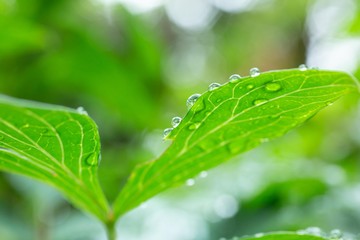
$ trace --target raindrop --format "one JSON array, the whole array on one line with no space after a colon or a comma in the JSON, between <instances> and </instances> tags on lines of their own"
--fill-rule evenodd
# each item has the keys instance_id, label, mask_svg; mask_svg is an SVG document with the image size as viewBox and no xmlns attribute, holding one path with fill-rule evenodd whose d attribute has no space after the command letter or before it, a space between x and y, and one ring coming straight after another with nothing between
<instances>
[{"instance_id":1,"label":"raindrop","mask_svg":"<svg viewBox=\"0 0 360 240\"><path fill-rule=\"evenodd\" d=\"M250 84L248 86L247 84L247 89L249 89L249 90L254 88L254 85Z\"/></svg>"},{"instance_id":2,"label":"raindrop","mask_svg":"<svg viewBox=\"0 0 360 240\"><path fill-rule=\"evenodd\" d=\"M328 106L330 106L334 103L332 102L328 101L330 102L326 102L327 107Z\"/></svg>"},{"instance_id":3,"label":"raindrop","mask_svg":"<svg viewBox=\"0 0 360 240\"><path fill-rule=\"evenodd\" d=\"M220 87L222 85L218 83L212 83L208 86L208 90L211 91L212 91Z\"/></svg>"},{"instance_id":4,"label":"raindrop","mask_svg":"<svg viewBox=\"0 0 360 240\"><path fill-rule=\"evenodd\" d=\"M181 123L182 119L181 117L175 117L173 118L172 119L171 124L173 127L174 128L175 128Z\"/></svg>"},{"instance_id":5,"label":"raindrop","mask_svg":"<svg viewBox=\"0 0 360 240\"><path fill-rule=\"evenodd\" d=\"M269 101L266 99L258 99L254 101L253 104L257 106L260 105L264 104L265 103Z\"/></svg>"},{"instance_id":6,"label":"raindrop","mask_svg":"<svg viewBox=\"0 0 360 240\"><path fill-rule=\"evenodd\" d=\"M89 154L87 155L89 156L85 156L85 162L90 166L94 166L98 165L99 159L98 155L93 153Z\"/></svg>"},{"instance_id":7,"label":"raindrop","mask_svg":"<svg viewBox=\"0 0 360 240\"><path fill-rule=\"evenodd\" d=\"M204 171L200 172L199 176L202 178L206 178L208 176L208 172L207 171Z\"/></svg>"},{"instance_id":8,"label":"raindrop","mask_svg":"<svg viewBox=\"0 0 360 240\"><path fill-rule=\"evenodd\" d=\"M233 83L236 82L241 79L241 76L238 74L234 74L229 77L229 82Z\"/></svg>"},{"instance_id":9,"label":"raindrop","mask_svg":"<svg viewBox=\"0 0 360 240\"><path fill-rule=\"evenodd\" d=\"M188 128L190 130L194 130L199 128L200 124L201 123L192 123L194 124L190 124Z\"/></svg>"},{"instance_id":10,"label":"raindrop","mask_svg":"<svg viewBox=\"0 0 360 240\"><path fill-rule=\"evenodd\" d=\"M172 132L173 128L166 128L163 132L163 137L165 138Z\"/></svg>"},{"instance_id":11,"label":"raindrop","mask_svg":"<svg viewBox=\"0 0 360 240\"><path fill-rule=\"evenodd\" d=\"M279 91L281 89L281 85L279 83L271 82L272 83L268 83L265 85L265 89L268 91L273 92Z\"/></svg>"},{"instance_id":12,"label":"raindrop","mask_svg":"<svg viewBox=\"0 0 360 240\"><path fill-rule=\"evenodd\" d=\"M264 235L264 233L256 233L254 236L257 238L263 237Z\"/></svg>"},{"instance_id":13,"label":"raindrop","mask_svg":"<svg viewBox=\"0 0 360 240\"><path fill-rule=\"evenodd\" d=\"M186 185L189 186L193 186L195 184L195 180L191 178L191 179L186 180Z\"/></svg>"},{"instance_id":14,"label":"raindrop","mask_svg":"<svg viewBox=\"0 0 360 240\"><path fill-rule=\"evenodd\" d=\"M330 240L339 240L341 239L343 234L342 233L339 229L335 229L331 231L329 237Z\"/></svg>"},{"instance_id":15,"label":"raindrop","mask_svg":"<svg viewBox=\"0 0 360 240\"><path fill-rule=\"evenodd\" d=\"M252 77L256 77L260 75L260 70L259 69L255 67L256 68L251 68L250 71L250 76Z\"/></svg>"},{"instance_id":16,"label":"raindrop","mask_svg":"<svg viewBox=\"0 0 360 240\"><path fill-rule=\"evenodd\" d=\"M308 67L304 64L300 64L302 65L298 65L300 66L298 67L300 71L304 71L308 70Z\"/></svg>"},{"instance_id":17,"label":"raindrop","mask_svg":"<svg viewBox=\"0 0 360 240\"><path fill-rule=\"evenodd\" d=\"M188 109L190 109L195 103L201 95L202 94L194 94L192 95L187 99L186 104Z\"/></svg>"},{"instance_id":18,"label":"raindrop","mask_svg":"<svg viewBox=\"0 0 360 240\"><path fill-rule=\"evenodd\" d=\"M87 111L81 106L76 109L79 114L88 115Z\"/></svg>"}]
</instances>

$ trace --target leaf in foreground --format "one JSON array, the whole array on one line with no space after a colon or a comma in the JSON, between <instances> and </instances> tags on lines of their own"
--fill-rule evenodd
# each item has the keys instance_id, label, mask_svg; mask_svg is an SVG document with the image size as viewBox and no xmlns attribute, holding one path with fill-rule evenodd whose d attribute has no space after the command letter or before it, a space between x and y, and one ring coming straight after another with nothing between
<instances>
[{"instance_id":1,"label":"leaf in foreground","mask_svg":"<svg viewBox=\"0 0 360 240\"><path fill-rule=\"evenodd\" d=\"M233 79L228 83L205 93L197 100L180 124L167 137L174 140L172 144L158 159L148 162L134 169L127 182L114 204L115 216L119 216L132 209L153 196L169 188L184 184L187 179L197 176L200 172L216 166L240 153L247 151L266 141L283 135L291 129L302 124L323 108L329 105L342 96L350 92L359 91L352 77L345 73L339 72L311 70L302 71L297 69L293 70L274 71L263 73L255 77L246 77L238 79Z\"/></svg>"},{"instance_id":2,"label":"leaf in foreground","mask_svg":"<svg viewBox=\"0 0 360 240\"><path fill-rule=\"evenodd\" d=\"M0 95L0 170L21 174L34 178L57 188L63 193L78 207L97 216L100 220L105 221L108 210L108 205L98 182L97 173L100 150L99 138L97 127L91 119L85 114L72 109L20 100Z\"/></svg>"}]
</instances>

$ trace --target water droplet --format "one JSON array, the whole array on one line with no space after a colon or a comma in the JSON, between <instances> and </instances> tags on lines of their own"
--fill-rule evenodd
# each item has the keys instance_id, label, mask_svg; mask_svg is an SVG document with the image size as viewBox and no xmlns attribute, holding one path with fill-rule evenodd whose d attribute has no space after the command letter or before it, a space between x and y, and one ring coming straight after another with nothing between
<instances>
[{"instance_id":1,"label":"water droplet","mask_svg":"<svg viewBox=\"0 0 360 240\"><path fill-rule=\"evenodd\" d=\"M99 162L99 157L98 155L94 153L91 153L86 156L85 157L85 162L90 166L97 166Z\"/></svg>"},{"instance_id":2,"label":"water droplet","mask_svg":"<svg viewBox=\"0 0 360 240\"><path fill-rule=\"evenodd\" d=\"M273 92L279 91L281 89L281 85L279 83L271 82L272 83L268 83L265 85L265 89L268 91Z\"/></svg>"},{"instance_id":3,"label":"water droplet","mask_svg":"<svg viewBox=\"0 0 360 240\"><path fill-rule=\"evenodd\" d=\"M195 180L191 178L191 179L186 180L186 185L189 186L193 186L195 184Z\"/></svg>"},{"instance_id":4,"label":"water droplet","mask_svg":"<svg viewBox=\"0 0 360 240\"><path fill-rule=\"evenodd\" d=\"M87 111L81 106L76 109L79 114L88 115Z\"/></svg>"},{"instance_id":5,"label":"water droplet","mask_svg":"<svg viewBox=\"0 0 360 240\"><path fill-rule=\"evenodd\" d=\"M206 178L208 176L208 172L207 171L204 171L200 172L199 176L202 178Z\"/></svg>"},{"instance_id":6,"label":"water droplet","mask_svg":"<svg viewBox=\"0 0 360 240\"><path fill-rule=\"evenodd\" d=\"M238 74L234 74L229 77L229 82L233 83L236 82L241 79L241 76Z\"/></svg>"},{"instance_id":7,"label":"water droplet","mask_svg":"<svg viewBox=\"0 0 360 240\"><path fill-rule=\"evenodd\" d=\"M253 104L257 106L260 105L264 104L265 103L269 101L266 99L258 99L254 101Z\"/></svg>"},{"instance_id":8,"label":"water droplet","mask_svg":"<svg viewBox=\"0 0 360 240\"><path fill-rule=\"evenodd\" d=\"M308 70L308 67L304 64L300 64L302 65L298 65L300 66L298 67L300 71L304 71Z\"/></svg>"},{"instance_id":9,"label":"water droplet","mask_svg":"<svg viewBox=\"0 0 360 240\"><path fill-rule=\"evenodd\" d=\"M330 106L334 103L332 102L327 102L326 105L328 106Z\"/></svg>"},{"instance_id":10,"label":"water droplet","mask_svg":"<svg viewBox=\"0 0 360 240\"><path fill-rule=\"evenodd\" d=\"M250 71L250 76L252 77L256 77L260 75L260 70L259 69L255 67L256 68L251 68Z\"/></svg>"},{"instance_id":11,"label":"water droplet","mask_svg":"<svg viewBox=\"0 0 360 240\"><path fill-rule=\"evenodd\" d=\"M320 228L318 227L310 227L308 228L304 231L308 234L316 236L323 236L324 234Z\"/></svg>"},{"instance_id":12,"label":"water droplet","mask_svg":"<svg viewBox=\"0 0 360 240\"><path fill-rule=\"evenodd\" d=\"M194 124L190 124L188 128L189 130L193 130L198 129L201 123L192 123Z\"/></svg>"},{"instance_id":13,"label":"water droplet","mask_svg":"<svg viewBox=\"0 0 360 240\"><path fill-rule=\"evenodd\" d=\"M278 114L273 114L275 115L270 115L269 118L274 120L280 118L280 115Z\"/></svg>"},{"instance_id":14,"label":"water droplet","mask_svg":"<svg viewBox=\"0 0 360 240\"><path fill-rule=\"evenodd\" d=\"M250 84L248 86L247 84L247 89L251 90L252 89L254 88L254 85Z\"/></svg>"},{"instance_id":15,"label":"water droplet","mask_svg":"<svg viewBox=\"0 0 360 240\"><path fill-rule=\"evenodd\" d=\"M334 229L330 232L329 239L332 240L339 240L341 239L343 234L342 233L339 229Z\"/></svg>"},{"instance_id":16,"label":"water droplet","mask_svg":"<svg viewBox=\"0 0 360 240\"><path fill-rule=\"evenodd\" d=\"M256 233L254 236L257 238L263 237L264 235L264 233Z\"/></svg>"},{"instance_id":17,"label":"water droplet","mask_svg":"<svg viewBox=\"0 0 360 240\"><path fill-rule=\"evenodd\" d=\"M171 123L173 127L174 128L175 128L181 123L182 119L181 117L175 117L173 118L172 119Z\"/></svg>"},{"instance_id":18,"label":"water droplet","mask_svg":"<svg viewBox=\"0 0 360 240\"><path fill-rule=\"evenodd\" d=\"M188 109L190 109L195 103L201 95L202 94L194 94L192 95L187 99L186 104Z\"/></svg>"},{"instance_id":19,"label":"water droplet","mask_svg":"<svg viewBox=\"0 0 360 240\"><path fill-rule=\"evenodd\" d=\"M208 90L211 91L212 91L220 87L222 85L218 83L212 83L208 86Z\"/></svg>"},{"instance_id":20,"label":"water droplet","mask_svg":"<svg viewBox=\"0 0 360 240\"><path fill-rule=\"evenodd\" d=\"M43 128L41 132L44 134L48 132L48 129L44 128L44 130Z\"/></svg>"},{"instance_id":21,"label":"water droplet","mask_svg":"<svg viewBox=\"0 0 360 240\"><path fill-rule=\"evenodd\" d=\"M163 137L165 138L172 132L173 128L166 128L163 132Z\"/></svg>"}]
</instances>

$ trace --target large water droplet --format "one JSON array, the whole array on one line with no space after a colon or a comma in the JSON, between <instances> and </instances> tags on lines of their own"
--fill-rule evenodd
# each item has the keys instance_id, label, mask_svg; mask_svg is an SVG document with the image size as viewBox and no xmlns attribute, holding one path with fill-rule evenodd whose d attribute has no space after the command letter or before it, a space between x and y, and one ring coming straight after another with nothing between
<instances>
[{"instance_id":1,"label":"large water droplet","mask_svg":"<svg viewBox=\"0 0 360 240\"><path fill-rule=\"evenodd\" d=\"M192 95L187 99L186 104L188 109L190 109L195 103L201 95L202 94L194 94Z\"/></svg>"},{"instance_id":2,"label":"large water droplet","mask_svg":"<svg viewBox=\"0 0 360 240\"><path fill-rule=\"evenodd\" d=\"M304 71L308 70L308 68L305 64L301 64L301 66L300 64L298 68L300 71Z\"/></svg>"},{"instance_id":3,"label":"large water droplet","mask_svg":"<svg viewBox=\"0 0 360 240\"><path fill-rule=\"evenodd\" d=\"M99 161L99 156L97 154L93 153L90 153L92 154L87 154L89 155L85 156L85 162L90 166L97 166Z\"/></svg>"},{"instance_id":4,"label":"large water droplet","mask_svg":"<svg viewBox=\"0 0 360 240\"><path fill-rule=\"evenodd\" d=\"M195 180L191 178L191 179L186 180L186 185L189 186L193 186L195 184Z\"/></svg>"},{"instance_id":5,"label":"large water droplet","mask_svg":"<svg viewBox=\"0 0 360 240\"><path fill-rule=\"evenodd\" d=\"M81 106L76 109L79 114L88 115L87 111Z\"/></svg>"},{"instance_id":6,"label":"large water droplet","mask_svg":"<svg viewBox=\"0 0 360 240\"><path fill-rule=\"evenodd\" d=\"M222 85L218 83L212 83L208 86L208 90L211 91L212 91L220 87Z\"/></svg>"},{"instance_id":7,"label":"large water droplet","mask_svg":"<svg viewBox=\"0 0 360 240\"><path fill-rule=\"evenodd\" d=\"M172 119L171 123L173 127L174 128L175 128L181 123L182 119L181 117L175 117L173 118Z\"/></svg>"},{"instance_id":8,"label":"large water droplet","mask_svg":"<svg viewBox=\"0 0 360 240\"><path fill-rule=\"evenodd\" d=\"M173 128L166 128L163 132L163 137L165 138L172 132Z\"/></svg>"},{"instance_id":9,"label":"large water droplet","mask_svg":"<svg viewBox=\"0 0 360 240\"><path fill-rule=\"evenodd\" d=\"M273 92L279 91L281 89L281 85L280 84L275 82L270 82L272 83L268 83L265 85L265 89L268 91Z\"/></svg>"},{"instance_id":10,"label":"large water droplet","mask_svg":"<svg viewBox=\"0 0 360 240\"><path fill-rule=\"evenodd\" d=\"M256 68L251 68L250 71L251 72L249 72L251 77L256 77L260 75L260 70L259 69L255 67Z\"/></svg>"},{"instance_id":11,"label":"large water droplet","mask_svg":"<svg viewBox=\"0 0 360 240\"><path fill-rule=\"evenodd\" d=\"M241 76L238 74L234 74L229 77L229 82L233 83L236 82L241 79Z\"/></svg>"},{"instance_id":12,"label":"large water droplet","mask_svg":"<svg viewBox=\"0 0 360 240\"><path fill-rule=\"evenodd\" d=\"M264 104L265 103L269 101L266 99L258 99L254 101L253 104L257 106L260 105Z\"/></svg>"}]
</instances>

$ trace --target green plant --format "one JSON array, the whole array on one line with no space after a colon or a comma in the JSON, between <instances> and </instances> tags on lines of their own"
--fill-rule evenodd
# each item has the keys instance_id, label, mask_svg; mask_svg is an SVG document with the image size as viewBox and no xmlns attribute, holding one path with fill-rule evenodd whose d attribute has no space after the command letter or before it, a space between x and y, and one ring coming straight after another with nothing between
<instances>
[{"instance_id":1,"label":"green plant","mask_svg":"<svg viewBox=\"0 0 360 240\"><path fill-rule=\"evenodd\" d=\"M100 162L100 144L97 126L82 108L76 110L63 107L20 100L5 96L0 96L0 170L21 174L37 179L55 187L80 209L97 217L106 227L109 239L115 239L115 224L118 218L160 192L180 185L203 171L216 166L233 157L271 139L282 136L291 129L302 124L323 108L331 104L342 96L359 90L357 81L347 73L309 69L302 66L298 69L293 69L260 73L257 68L251 69L249 77L231 76L227 84L211 84L208 92L191 96L187 102L189 110L185 118L173 118L173 128L165 130L165 138L173 140L172 144L159 158L137 166L132 172L127 182L114 202L109 204L101 188L97 178L97 169ZM308 234L301 235L290 233L277 233L255 237L266 239L322 239Z\"/></svg>"}]
</instances>

